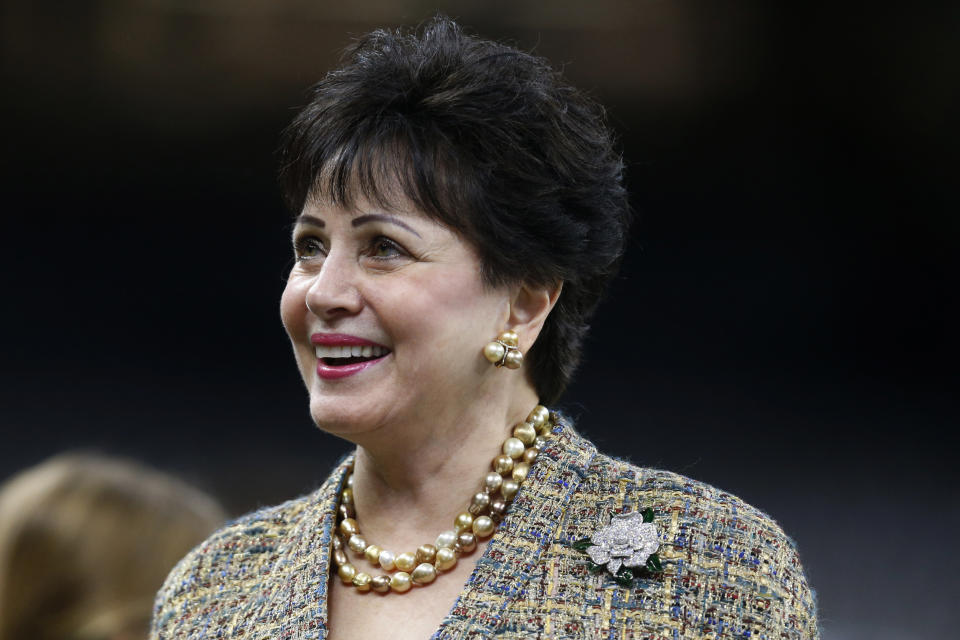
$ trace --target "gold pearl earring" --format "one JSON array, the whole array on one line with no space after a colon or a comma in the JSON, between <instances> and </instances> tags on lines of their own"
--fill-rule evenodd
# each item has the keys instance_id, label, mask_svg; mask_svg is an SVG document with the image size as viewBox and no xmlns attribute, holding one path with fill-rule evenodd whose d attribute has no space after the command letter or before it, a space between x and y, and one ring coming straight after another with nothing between
<instances>
[{"instance_id":1,"label":"gold pearl earring","mask_svg":"<svg viewBox=\"0 0 960 640\"><path fill-rule=\"evenodd\" d=\"M523 355L518 346L518 336L516 332L507 330L503 332L496 340L485 345L483 352L486 359L496 366L499 367L505 366L510 369L517 369L522 365L523 359Z\"/></svg>"}]
</instances>

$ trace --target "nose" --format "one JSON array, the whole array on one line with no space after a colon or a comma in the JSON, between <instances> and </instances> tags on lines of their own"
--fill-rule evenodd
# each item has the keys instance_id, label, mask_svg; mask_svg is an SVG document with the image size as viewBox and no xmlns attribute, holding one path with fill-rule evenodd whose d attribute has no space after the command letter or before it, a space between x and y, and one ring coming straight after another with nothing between
<instances>
[{"instance_id":1,"label":"nose","mask_svg":"<svg viewBox=\"0 0 960 640\"><path fill-rule=\"evenodd\" d=\"M331 251L309 285L306 296L306 305L309 311L321 319L332 320L342 316L350 316L359 313L363 305L362 297L357 287L357 265L351 261L345 252Z\"/></svg>"}]
</instances>

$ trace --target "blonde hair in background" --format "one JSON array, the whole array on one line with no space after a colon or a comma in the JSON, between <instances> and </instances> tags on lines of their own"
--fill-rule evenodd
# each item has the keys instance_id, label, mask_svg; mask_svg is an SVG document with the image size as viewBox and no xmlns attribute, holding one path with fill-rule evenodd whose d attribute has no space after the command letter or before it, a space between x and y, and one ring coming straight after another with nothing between
<instances>
[{"instance_id":1,"label":"blonde hair in background","mask_svg":"<svg viewBox=\"0 0 960 640\"><path fill-rule=\"evenodd\" d=\"M134 462L92 454L70 453L59 455L35 467L23 471L0 486L0 640L120 640L146 637L155 593L177 561L223 522L226 514L213 498L177 479Z\"/></svg>"}]
</instances>

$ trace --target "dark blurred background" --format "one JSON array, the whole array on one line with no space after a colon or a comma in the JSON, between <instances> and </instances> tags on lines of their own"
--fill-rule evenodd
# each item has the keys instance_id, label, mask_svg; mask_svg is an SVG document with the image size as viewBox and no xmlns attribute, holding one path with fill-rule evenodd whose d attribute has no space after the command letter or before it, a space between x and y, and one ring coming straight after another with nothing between
<instances>
[{"instance_id":1,"label":"dark blurred background","mask_svg":"<svg viewBox=\"0 0 960 640\"><path fill-rule=\"evenodd\" d=\"M415 24L440 8L480 34L541 53L606 105L629 165L628 182L639 217L622 274L596 320L585 362L563 405L602 449L718 485L772 514L796 540L819 601L825 640L952 637L958 563L957 381L957 128L960 12L956 6L810 5L739 1L460 2L256 0L7 0L2 4L3 240L3 344L0 359L0 480L58 451L80 447L133 456L180 475L214 493L236 514L308 491L323 479L346 445L316 431L277 311L289 259L287 219L274 182L277 134L351 37L376 27Z\"/></svg>"}]
</instances>

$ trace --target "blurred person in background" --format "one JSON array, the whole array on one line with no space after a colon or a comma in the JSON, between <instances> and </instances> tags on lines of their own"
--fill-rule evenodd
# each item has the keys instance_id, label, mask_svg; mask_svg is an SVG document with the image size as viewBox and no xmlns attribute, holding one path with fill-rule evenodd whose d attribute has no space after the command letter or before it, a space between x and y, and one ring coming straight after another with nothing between
<instances>
[{"instance_id":1,"label":"blurred person in background","mask_svg":"<svg viewBox=\"0 0 960 640\"><path fill-rule=\"evenodd\" d=\"M131 461L84 453L60 454L7 480L0 488L0 640L133 640L147 636L155 592L176 561L224 522L225 513L213 498L177 479Z\"/></svg>"},{"instance_id":2,"label":"blurred person in background","mask_svg":"<svg viewBox=\"0 0 960 640\"><path fill-rule=\"evenodd\" d=\"M795 546L767 515L725 492L671 472L637 467L603 454L575 430L571 418L544 405L557 403L577 366L589 319L618 266L627 239L630 216L621 164L600 106L567 84L543 59L465 34L454 22L439 16L416 31L376 31L356 41L342 64L315 86L306 105L286 131L281 148L281 185L295 219L292 242L295 261L279 306L318 427L357 445L316 493L250 514L216 533L176 566L158 596L152 638L445 638L617 637L691 639L709 635L803 640L818 637L815 607ZM650 432L651 447L684 447L683 434ZM217 256L224 268L251 255L249 249L224 246ZM624 349L641 335L623 335Z\"/></svg>"}]
</instances>

